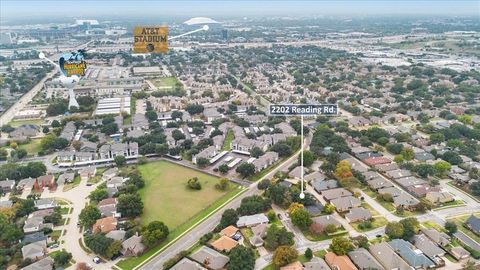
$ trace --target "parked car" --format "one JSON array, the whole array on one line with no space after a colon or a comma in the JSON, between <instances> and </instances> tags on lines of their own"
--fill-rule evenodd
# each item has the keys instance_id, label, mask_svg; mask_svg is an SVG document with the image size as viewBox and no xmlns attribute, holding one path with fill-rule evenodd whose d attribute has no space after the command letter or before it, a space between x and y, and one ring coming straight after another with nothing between
<instances>
[{"instance_id":1,"label":"parked car","mask_svg":"<svg viewBox=\"0 0 480 270\"><path fill-rule=\"evenodd\" d=\"M94 263L97 264L101 263L101 259L98 257L94 257L93 260Z\"/></svg>"}]
</instances>

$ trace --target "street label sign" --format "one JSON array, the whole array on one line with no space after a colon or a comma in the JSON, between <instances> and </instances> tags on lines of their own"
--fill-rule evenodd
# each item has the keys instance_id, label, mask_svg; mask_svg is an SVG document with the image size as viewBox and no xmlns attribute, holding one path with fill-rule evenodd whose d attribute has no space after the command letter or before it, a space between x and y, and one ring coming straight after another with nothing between
<instances>
[{"instance_id":1,"label":"street label sign","mask_svg":"<svg viewBox=\"0 0 480 270\"><path fill-rule=\"evenodd\" d=\"M134 36L134 40L133 49L134 53L166 53L168 50L168 27L164 26L136 26L133 32Z\"/></svg>"},{"instance_id":2,"label":"street label sign","mask_svg":"<svg viewBox=\"0 0 480 270\"><path fill-rule=\"evenodd\" d=\"M269 114L273 116L280 115L284 116L291 115L301 115L305 116L312 115L338 115L338 104L271 104L269 108Z\"/></svg>"}]
</instances>

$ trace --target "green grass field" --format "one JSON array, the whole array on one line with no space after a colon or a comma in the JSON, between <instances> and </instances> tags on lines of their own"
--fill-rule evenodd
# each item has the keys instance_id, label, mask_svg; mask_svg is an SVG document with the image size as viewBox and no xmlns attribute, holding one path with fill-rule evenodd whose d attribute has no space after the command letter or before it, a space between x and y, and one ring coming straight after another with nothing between
<instances>
[{"instance_id":1,"label":"green grass field","mask_svg":"<svg viewBox=\"0 0 480 270\"><path fill-rule=\"evenodd\" d=\"M231 149L231 142L235 139L233 131L230 129L228 129L224 142L223 146L222 147L222 151L230 151Z\"/></svg>"},{"instance_id":2,"label":"green grass field","mask_svg":"<svg viewBox=\"0 0 480 270\"><path fill-rule=\"evenodd\" d=\"M144 202L145 208L142 217L143 224L156 220L163 221L170 228L175 228L188 220L226 194L227 192L217 190L214 186L220 179L167 161L160 161L137 166L144 177L146 186L139 191ZM202 185L202 189L199 191L189 190L186 185L189 178L198 177ZM229 191L236 189L238 187L231 183Z\"/></svg>"},{"instance_id":3,"label":"green grass field","mask_svg":"<svg viewBox=\"0 0 480 270\"><path fill-rule=\"evenodd\" d=\"M177 78L173 77L162 77L164 78L160 78L152 79L151 81L160 91L163 88L170 87L168 88L173 89L175 85L178 81Z\"/></svg>"},{"instance_id":4,"label":"green grass field","mask_svg":"<svg viewBox=\"0 0 480 270\"><path fill-rule=\"evenodd\" d=\"M160 220L166 223L170 229L170 233L166 241L156 247L151 249L139 257L130 258L119 262L117 266L125 270L134 268L146 260L160 250L171 244L178 237L194 227L199 222L213 213L218 208L240 193L245 190L236 185L231 184L229 191L221 192L216 190L214 186L219 179L167 161L158 161L138 166L138 167L144 177L146 183L145 187L141 189L140 193L144 201L145 209L141 220L145 223L152 220ZM187 180L194 176L198 177L203 187L201 191L193 191L187 190L186 185Z\"/></svg>"},{"instance_id":5,"label":"green grass field","mask_svg":"<svg viewBox=\"0 0 480 270\"><path fill-rule=\"evenodd\" d=\"M28 155L28 156L32 156L38 153L41 149L41 139L31 139L31 141L26 144L19 144L18 147L19 149L23 149L27 151Z\"/></svg>"},{"instance_id":6,"label":"green grass field","mask_svg":"<svg viewBox=\"0 0 480 270\"><path fill-rule=\"evenodd\" d=\"M25 124L41 125L42 124L44 120L42 119L34 119L30 120L24 120L12 121L7 124L13 127L18 127Z\"/></svg>"}]
</instances>

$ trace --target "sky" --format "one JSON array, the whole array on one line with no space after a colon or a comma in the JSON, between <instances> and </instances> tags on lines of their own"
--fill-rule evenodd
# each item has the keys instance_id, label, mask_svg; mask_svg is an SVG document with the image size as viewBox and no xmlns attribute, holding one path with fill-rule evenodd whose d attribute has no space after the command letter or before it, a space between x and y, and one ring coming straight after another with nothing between
<instances>
[{"instance_id":1,"label":"sky","mask_svg":"<svg viewBox=\"0 0 480 270\"><path fill-rule=\"evenodd\" d=\"M359 15L363 16L374 15L450 15L454 16L461 15L480 15L480 0L378 0L352 0L348 1L338 0L323 0L313 1L302 0L296 1L265 0L209 1L184 1L112 0L61 0L53 1L31 0L27 1L21 0L0 0L0 20L10 20L30 18L93 17L97 16L108 17L167 17L209 16L227 18L225 17L292 16L306 15L304 16L321 15L325 16L334 15Z\"/></svg>"}]
</instances>

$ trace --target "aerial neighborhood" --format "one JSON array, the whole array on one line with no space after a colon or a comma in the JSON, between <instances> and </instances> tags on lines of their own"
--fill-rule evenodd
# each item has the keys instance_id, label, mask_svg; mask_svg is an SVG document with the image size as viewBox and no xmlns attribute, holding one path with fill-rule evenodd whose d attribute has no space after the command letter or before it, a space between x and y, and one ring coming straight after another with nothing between
<instances>
[{"instance_id":1,"label":"aerial neighborhood","mask_svg":"<svg viewBox=\"0 0 480 270\"><path fill-rule=\"evenodd\" d=\"M480 74L478 18L462 17L447 19L420 18L408 23L399 18L388 20L383 28L366 19L287 18L231 19L221 23L203 16L169 26L172 33L187 33L187 38L170 41L168 54L133 53L130 23L104 18L71 20L54 27L47 23L31 25L1 25L0 51L0 269L50 270L59 269L281 270L446 269L480 270ZM61 51L85 50L86 72L71 89L61 82L61 75L39 53L55 59ZM271 104L333 104L339 111L333 115L272 115L268 109ZM212 26L200 34L191 27L203 23Z\"/></svg>"}]
</instances>

